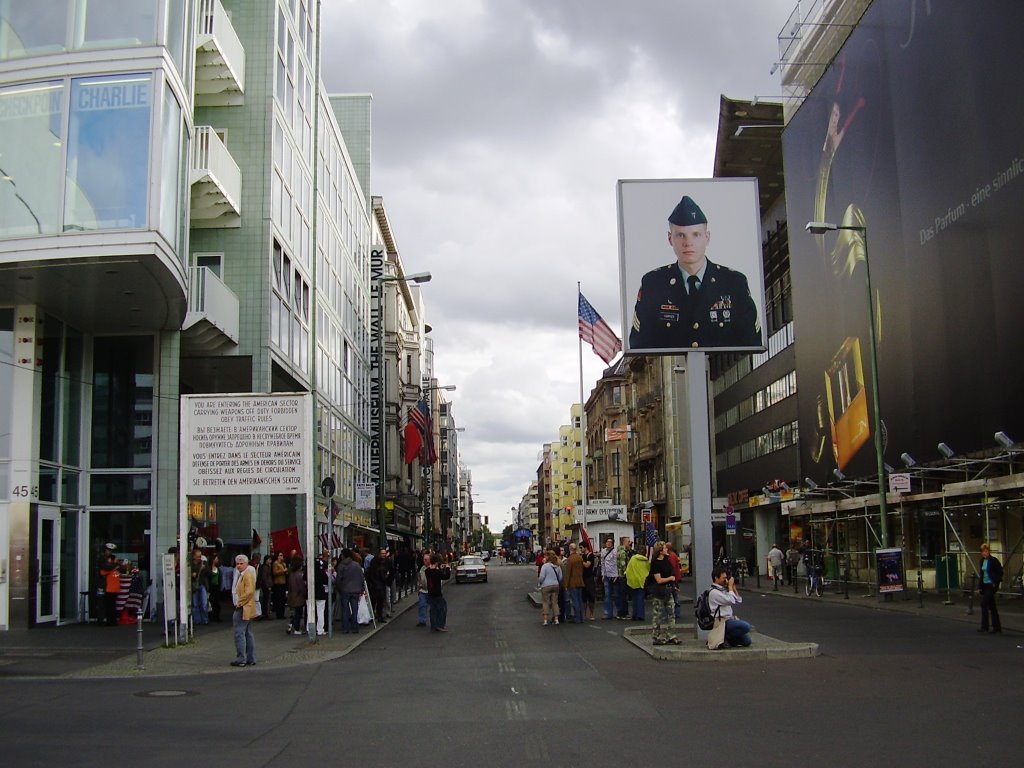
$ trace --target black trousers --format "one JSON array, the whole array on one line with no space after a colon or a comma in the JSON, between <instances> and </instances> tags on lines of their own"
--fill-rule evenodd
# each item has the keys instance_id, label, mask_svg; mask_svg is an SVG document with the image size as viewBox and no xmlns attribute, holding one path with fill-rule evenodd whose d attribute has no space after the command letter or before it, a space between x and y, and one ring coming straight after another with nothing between
<instances>
[{"instance_id":1,"label":"black trousers","mask_svg":"<svg viewBox=\"0 0 1024 768\"><path fill-rule=\"evenodd\" d=\"M994 631L1001 631L1001 625L996 602L995 585L989 584L982 584L980 604L981 612L981 628L986 631L990 626L990 614L991 616L991 629Z\"/></svg>"},{"instance_id":2,"label":"black trousers","mask_svg":"<svg viewBox=\"0 0 1024 768\"><path fill-rule=\"evenodd\" d=\"M104 606L105 622L107 626L115 626L118 622L117 611L116 607L119 593L105 592L104 597Z\"/></svg>"}]
</instances>

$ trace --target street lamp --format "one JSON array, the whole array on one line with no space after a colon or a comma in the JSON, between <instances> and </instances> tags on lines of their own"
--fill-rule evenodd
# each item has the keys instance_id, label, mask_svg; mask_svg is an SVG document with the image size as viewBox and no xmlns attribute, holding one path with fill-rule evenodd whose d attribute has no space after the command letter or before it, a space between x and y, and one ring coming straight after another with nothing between
<instances>
[{"instance_id":1,"label":"street lamp","mask_svg":"<svg viewBox=\"0 0 1024 768\"><path fill-rule=\"evenodd\" d=\"M839 225L827 222L809 222L804 229L814 235L823 235L827 232L841 230L859 232L863 240L863 246L866 288L868 299L869 325L869 354L871 362L872 428L874 446L876 454L876 465L879 499L879 536L882 548L887 547L889 540L888 531L886 487L882 446L879 384L875 305L871 281L866 226L850 225Z\"/></svg>"},{"instance_id":2,"label":"street lamp","mask_svg":"<svg viewBox=\"0 0 1024 768\"><path fill-rule=\"evenodd\" d=\"M383 275L383 264L375 268L372 280L371 326L375 331L373 336L374 342L371 352L371 369L377 374L373 378L374 396L372 400L373 431L371 435L371 455L376 458L375 496L379 535L379 548L387 548L385 489L386 467L386 366L384 358L385 338L385 323L383 297L384 284L389 282L422 283L429 282L433 276L428 272L405 275ZM371 258L383 260L383 253L375 248Z\"/></svg>"}]
</instances>

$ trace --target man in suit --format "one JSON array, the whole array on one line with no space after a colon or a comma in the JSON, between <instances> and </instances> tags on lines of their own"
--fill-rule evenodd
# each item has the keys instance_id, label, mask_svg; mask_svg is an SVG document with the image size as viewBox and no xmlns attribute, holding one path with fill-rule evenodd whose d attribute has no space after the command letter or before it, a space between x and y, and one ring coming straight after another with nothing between
<instances>
[{"instance_id":1,"label":"man in suit","mask_svg":"<svg viewBox=\"0 0 1024 768\"><path fill-rule=\"evenodd\" d=\"M1001 633L1001 625L995 598L1002 580L1003 570L1000 561L992 555L988 544L983 544L980 550L982 560L979 567L981 578L980 588L981 626L979 632L986 633L990 631L989 627L991 618L991 633Z\"/></svg>"},{"instance_id":2,"label":"man in suit","mask_svg":"<svg viewBox=\"0 0 1024 768\"><path fill-rule=\"evenodd\" d=\"M689 196L684 196L669 217L668 241L676 256L676 262L644 274L637 297L629 339L631 350L660 349L758 347L762 345L760 325L746 277L742 273L709 261L705 254L711 235L705 214Z\"/></svg>"}]
</instances>

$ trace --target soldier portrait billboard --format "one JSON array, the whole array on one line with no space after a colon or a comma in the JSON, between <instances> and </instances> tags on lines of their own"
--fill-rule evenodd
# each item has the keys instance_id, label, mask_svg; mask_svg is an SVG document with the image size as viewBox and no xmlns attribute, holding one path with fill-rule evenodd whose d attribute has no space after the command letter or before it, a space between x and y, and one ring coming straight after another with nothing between
<instances>
[{"instance_id":1,"label":"soldier portrait billboard","mask_svg":"<svg viewBox=\"0 0 1024 768\"><path fill-rule=\"evenodd\" d=\"M758 351L763 349L764 290L757 182L754 178L619 180L617 190L620 261L620 290L625 354L678 354L688 351Z\"/></svg>"}]
</instances>

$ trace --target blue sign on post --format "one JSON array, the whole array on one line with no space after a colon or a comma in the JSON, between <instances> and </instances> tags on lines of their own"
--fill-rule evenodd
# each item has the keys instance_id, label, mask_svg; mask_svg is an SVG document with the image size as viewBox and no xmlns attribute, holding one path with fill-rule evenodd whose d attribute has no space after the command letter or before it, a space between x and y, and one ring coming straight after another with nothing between
<instances>
[{"instance_id":1,"label":"blue sign on post","mask_svg":"<svg viewBox=\"0 0 1024 768\"><path fill-rule=\"evenodd\" d=\"M726 515L725 519L726 525L726 531L727 535L735 535L737 528L737 521L736 516L733 511L733 507L730 505L725 508Z\"/></svg>"}]
</instances>

